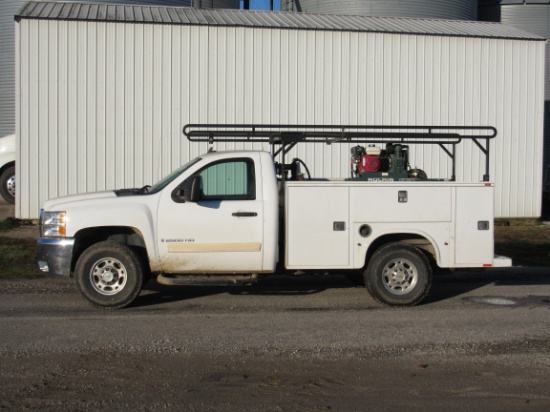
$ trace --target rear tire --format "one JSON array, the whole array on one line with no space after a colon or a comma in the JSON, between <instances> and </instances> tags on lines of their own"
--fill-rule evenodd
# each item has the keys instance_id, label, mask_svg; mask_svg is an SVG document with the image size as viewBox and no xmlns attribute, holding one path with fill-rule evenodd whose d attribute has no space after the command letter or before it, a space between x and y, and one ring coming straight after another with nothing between
<instances>
[{"instance_id":1,"label":"rear tire","mask_svg":"<svg viewBox=\"0 0 550 412\"><path fill-rule=\"evenodd\" d=\"M15 166L9 166L0 176L0 194L4 200L5 200L9 203L14 204L15 202L16 179L15 172Z\"/></svg>"},{"instance_id":2,"label":"rear tire","mask_svg":"<svg viewBox=\"0 0 550 412\"><path fill-rule=\"evenodd\" d=\"M428 294L432 281L432 268L425 254L417 248L407 244L397 243L392 243L379 248L373 255L364 274L366 288L374 299L383 304L394 306L412 306L418 304Z\"/></svg>"},{"instance_id":3,"label":"rear tire","mask_svg":"<svg viewBox=\"0 0 550 412\"><path fill-rule=\"evenodd\" d=\"M139 294L143 284L144 270L139 256L127 246L113 241L102 241L85 250L78 260L75 269L75 278L77 287L84 298L91 304L96 307L110 309L122 308L132 303Z\"/></svg>"}]
</instances>

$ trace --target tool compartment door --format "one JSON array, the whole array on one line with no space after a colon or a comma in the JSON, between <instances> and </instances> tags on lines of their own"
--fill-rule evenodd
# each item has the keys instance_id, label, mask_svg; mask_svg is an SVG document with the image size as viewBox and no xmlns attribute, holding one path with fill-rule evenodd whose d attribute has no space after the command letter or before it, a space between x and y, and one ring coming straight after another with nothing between
<instances>
[{"instance_id":1,"label":"tool compartment door","mask_svg":"<svg viewBox=\"0 0 550 412\"><path fill-rule=\"evenodd\" d=\"M491 266L494 256L494 237L493 193L494 189L491 185L484 185L475 187L456 187L456 218L455 265L461 267Z\"/></svg>"},{"instance_id":2,"label":"tool compartment door","mask_svg":"<svg viewBox=\"0 0 550 412\"><path fill-rule=\"evenodd\" d=\"M286 212L286 247L285 251L286 259L286 268L291 269L325 269L346 268L350 267L350 246L349 209L349 187L317 186L311 183L307 185L303 183L289 183L286 188L285 208Z\"/></svg>"}]
</instances>

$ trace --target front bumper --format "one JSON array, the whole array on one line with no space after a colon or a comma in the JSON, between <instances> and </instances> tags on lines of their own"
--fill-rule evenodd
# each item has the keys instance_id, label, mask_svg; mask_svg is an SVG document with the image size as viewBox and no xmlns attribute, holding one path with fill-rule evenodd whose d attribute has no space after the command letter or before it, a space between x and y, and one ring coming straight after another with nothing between
<instances>
[{"instance_id":1,"label":"front bumper","mask_svg":"<svg viewBox=\"0 0 550 412\"><path fill-rule=\"evenodd\" d=\"M37 255L36 259L39 269L43 272L58 275L70 276L73 251L75 240L71 238L65 238L61 239L57 238L41 238L38 240Z\"/></svg>"}]
</instances>

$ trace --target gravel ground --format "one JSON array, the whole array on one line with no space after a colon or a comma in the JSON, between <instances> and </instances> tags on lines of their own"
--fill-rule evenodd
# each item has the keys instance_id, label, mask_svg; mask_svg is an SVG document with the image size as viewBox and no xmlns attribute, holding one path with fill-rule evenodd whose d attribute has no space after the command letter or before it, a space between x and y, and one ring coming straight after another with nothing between
<instances>
[{"instance_id":1,"label":"gravel ground","mask_svg":"<svg viewBox=\"0 0 550 412\"><path fill-rule=\"evenodd\" d=\"M348 284L344 277L273 278L254 287L228 288L168 288L151 281L131 309L103 311L90 307L80 298L71 280L52 276L29 280L0 280L0 410L83 411L89 410L282 411L446 410L455 411L483 409L489 411L525 410L545 411L550 409L550 275L545 268L512 273L456 274L436 282L433 294L424 305L406 309L382 308L369 298L364 289Z\"/></svg>"},{"instance_id":2,"label":"gravel ground","mask_svg":"<svg viewBox=\"0 0 550 412\"><path fill-rule=\"evenodd\" d=\"M26 225L24 226L20 226L16 228L6 232L2 232L0 237L12 238L27 239L34 239L38 240L39 234L38 227L35 225Z\"/></svg>"}]
</instances>

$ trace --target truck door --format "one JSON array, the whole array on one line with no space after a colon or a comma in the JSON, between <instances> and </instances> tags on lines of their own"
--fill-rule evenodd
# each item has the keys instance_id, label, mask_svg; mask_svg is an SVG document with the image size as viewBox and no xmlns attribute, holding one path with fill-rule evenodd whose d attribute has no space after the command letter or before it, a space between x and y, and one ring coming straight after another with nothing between
<instances>
[{"instance_id":1,"label":"truck door","mask_svg":"<svg viewBox=\"0 0 550 412\"><path fill-rule=\"evenodd\" d=\"M162 270L168 273L237 273L258 272L262 270L263 240L263 211L262 192L257 186L257 182L261 182L261 168L251 157L224 159L210 163L193 175L201 176L201 199L197 202L183 202L174 195L174 191L162 194L158 211L158 231L159 253Z\"/></svg>"}]
</instances>

